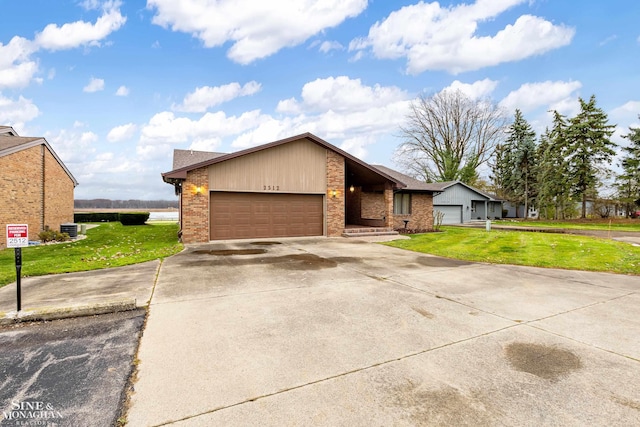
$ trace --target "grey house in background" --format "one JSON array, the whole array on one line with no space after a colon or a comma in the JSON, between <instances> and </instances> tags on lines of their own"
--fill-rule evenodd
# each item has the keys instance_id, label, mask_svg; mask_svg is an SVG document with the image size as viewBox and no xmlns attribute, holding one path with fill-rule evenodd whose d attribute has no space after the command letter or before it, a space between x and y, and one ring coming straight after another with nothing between
<instances>
[{"instance_id":1,"label":"grey house in background","mask_svg":"<svg viewBox=\"0 0 640 427\"><path fill-rule=\"evenodd\" d=\"M435 183L429 185L436 187L440 193L434 196L434 219L436 211L444 213L443 224L459 224L475 220L498 219L502 218L502 200L481 191L459 181L451 181L447 182Z\"/></svg>"}]
</instances>

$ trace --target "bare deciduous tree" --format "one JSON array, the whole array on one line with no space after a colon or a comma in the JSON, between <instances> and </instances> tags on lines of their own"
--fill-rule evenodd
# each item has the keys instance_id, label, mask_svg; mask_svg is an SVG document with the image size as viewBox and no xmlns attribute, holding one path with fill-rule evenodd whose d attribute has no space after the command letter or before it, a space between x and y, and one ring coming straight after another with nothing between
<instances>
[{"instance_id":1,"label":"bare deciduous tree","mask_svg":"<svg viewBox=\"0 0 640 427\"><path fill-rule=\"evenodd\" d=\"M405 125L401 127L401 135L404 141L397 150L395 161L412 175L427 182L431 182L459 180L472 185L478 178L477 168L487 162L492 155L497 143L504 138L507 121L505 113L495 104L488 100L473 100L459 91L446 90L431 96L421 96L413 102Z\"/></svg>"}]
</instances>

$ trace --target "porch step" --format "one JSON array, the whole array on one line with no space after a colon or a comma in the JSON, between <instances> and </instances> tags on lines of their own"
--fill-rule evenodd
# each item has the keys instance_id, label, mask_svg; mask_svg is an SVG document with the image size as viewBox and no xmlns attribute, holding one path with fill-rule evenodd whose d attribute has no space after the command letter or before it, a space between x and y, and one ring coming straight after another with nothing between
<instances>
[{"instance_id":1,"label":"porch step","mask_svg":"<svg viewBox=\"0 0 640 427\"><path fill-rule=\"evenodd\" d=\"M354 237L377 236L394 235L398 235L399 233L391 228L379 227L365 227L361 228L352 228L344 229L342 235L344 237Z\"/></svg>"}]
</instances>

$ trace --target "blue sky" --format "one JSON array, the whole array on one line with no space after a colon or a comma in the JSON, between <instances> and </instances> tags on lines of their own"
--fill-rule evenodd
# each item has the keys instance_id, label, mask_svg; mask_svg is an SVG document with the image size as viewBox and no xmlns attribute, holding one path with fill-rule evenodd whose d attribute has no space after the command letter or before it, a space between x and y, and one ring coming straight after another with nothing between
<instances>
[{"instance_id":1,"label":"blue sky","mask_svg":"<svg viewBox=\"0 0 640 427\"><path fill-rule=\"evenodd\" d=\"M230 152L309 131L371 163L394 167L393 154L401 140L397 136L411 100L422 93L430 94L457 88L472 97L489 97L512 115L518 107L539 133L550 123L550 108L572 117L578 110L578 97L589 98L593 93L618 129L613 140L621 144L629 126L639 126L640 102L640 3L636 0L585 0L578 3L559 0L479 0L430 2L366 0L223 0L73 1L28 0L3 2L3 23L0 27L0 124L13 126L22 136L45 136L78 180L75 198L174 199L173 188L161 181L160 173L171 170L173 148Z\"/></svg>"}]
</instances>

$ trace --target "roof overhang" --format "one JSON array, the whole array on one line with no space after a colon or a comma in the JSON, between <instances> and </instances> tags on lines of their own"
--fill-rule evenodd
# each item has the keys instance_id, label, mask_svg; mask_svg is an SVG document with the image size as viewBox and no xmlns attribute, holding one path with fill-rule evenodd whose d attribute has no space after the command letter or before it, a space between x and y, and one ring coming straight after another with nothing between
<instances>
[{"instance_id":1,"label":"roof overhang","mask_svg":"<svg viewBox=\"0 0 640 427\"><path fill-rule=\"evenodd\" d=\"M176 181L181 181L186 179L189 171L209 166L243 156L265 150L297 140L306 139L325 148L333 151L344 157L349 166L383 178L385 180L394 183L397 188L403 188L407 186L404 183L386 174L354 156L310 133L306 133L250 148L236 152L227 154L208 160L190 165L161 174L164 182L174 185Z\"/></svg>"}]
</instances>

